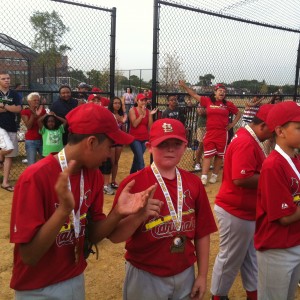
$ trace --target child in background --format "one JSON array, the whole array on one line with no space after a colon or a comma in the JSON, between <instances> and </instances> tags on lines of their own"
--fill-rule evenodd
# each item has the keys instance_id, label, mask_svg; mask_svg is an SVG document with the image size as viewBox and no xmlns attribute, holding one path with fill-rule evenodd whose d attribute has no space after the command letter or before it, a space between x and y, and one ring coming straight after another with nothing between
<instances>
[{"instance_id":1,"label":"child in background","mask_svg":"<svg viewBox=\"0 0 300 300\"><path fill-rule=\"evenodd\" d=\"M110 236L111 242L119 242L126 241L126 276L124 287L123 299L141 299L145 300L164 299L202 299L205 293L208 268L210 234L217 230L205 190L199 177L177 167L187 147L187 143L185 127L178 119L158 119L152 126L150 130L149 141L146 145L149 151L153 156L153 163L138 172L130 175L121 183L113 204L118 206L120 194L128 182L135 180L135 185L132 189L132 192L142 191L145 187L157 185L156 190L152 192L147 205L141 212L124 218ZM194 265L197 261L198 269L196 279L194 272Z\"/></svg>"},{"instance_id":2,"label":"child in background","mask_svg":"<svg viewBox=\"0 0 300 300\"><path fill-rule=\"evenodd\" d=\"M114 115L117 121L118 125L118 126L121 130L126 131L125 124L127 120L127 114L123 112L121 99L117 97L115 97L109 104L108 108ZM117 189L118 187L118 182L117 184L116 179L118 168L118 164L122 150L123 150L123 145L118 144L114 144L111 148L111 160L112 164L111 185L112 188Z\"/></svg>"},{"instance_id":3,"label":"child in background","mask_svg":"<svg viewBox=\"0 0 300 300\"><path fill-rule=\"evenodd\" d=\"M259 95L255 95L251 100L246 102L244 112L242 116L242 126L244 127L248 124L252 122L252 118L253 119L262 103L261 103L264 98L265 97L260 97Z\"/></svg>"},{"instance_id":4,"label":"child in background","mask_svg":"<svg viewBox=\"0 0 300 300\"><path fill-rule=\"evenodd\" d=\"M67 123L65 119L58 116L53 112L48 112L50 113L45 115L38 119L38 123L40 130L40 134L42 135L43 145L43 150L42 154L44 158L51 153L56 153L60 151L63 147L63 133L65 132L64 128Z\"/></svg>"},{"instance_id":5,"label":"child in background","mask_svg":"<svg viewBox=\"0 0 300 300\"><path fill-rule=\"evenodd\" d=\"M256 227L254 241L257 252L258 272L258 299L263 300L294 299L298 281L300 277L300 209L299 203L300 195L300 156L295 153L295 149L300 148L300 108L299 104L292 101L277 103L269 113L266 122L270 131L275 133L276 144L275 148L266 159L262 167L258 189L256 220Z\"/></svg>"}]
</instances>

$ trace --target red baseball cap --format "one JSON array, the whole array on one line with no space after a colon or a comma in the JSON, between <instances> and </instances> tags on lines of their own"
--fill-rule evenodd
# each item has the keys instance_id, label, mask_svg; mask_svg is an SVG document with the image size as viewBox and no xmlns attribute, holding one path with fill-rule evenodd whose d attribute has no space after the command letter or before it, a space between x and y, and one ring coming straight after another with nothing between
<instances>
[{"instance_id":1,"label":"red baseball cap","mask_svg":"<svg viewBox=\"0 0 300 300\"><path fill-rule=\"evenodd\" d=\"M90 101L92 101L96 98L101 99L101 95L99 94L91 94L89 95L87 100Z\"/></svg>"},{"instance_id":2,"label":"red baseball cap","mask_svg":"<svg viewBox=\"0 0 300 300\"><path fill-rule=\"evenodd\" d=\"M174 119L164 118L165 119L160 119L154 122L150 130L149 143L154 147L158 145L164 141L173 138L178 139L186 143L187 143L186 135L186 131L184 125L178 120Z\"/></svg>"},{"instance_id":3,"label":"red baseball cap","mask_svg":"<svg viewBox=\"0 0 300 300\"><path fill-rule=\"evenodd\" d=\"M264 122L266 122L267 118L268 115L272 108L273 108L274 104L263 104L265 105L261 105L255 116Z\"/></svg>"},{"instance_id":4,"label":"red baseball cap","mask_svg":"<svg viewBox=\"0 0 300 300\"><path fill-rule=\"evenodd\" d=\"M137 100L140 100L147 99L147 98L143 93L139 93L137 96Z\"/></svg>"},{"instance_id":5,"label":"red baseball cap","mask_svg":"<svg viewBox=\"0 0 300 300\"><path fill-rule=\"evenodd\" d=\"M267 122L268 127L271 132L274 131L277 126L281 126L289 122L300 122L300 103L297 103L293 101L284 101L286 102L281 102L277 104L273 105L273 107L269 113L267 117L266 124Z\"/></svg>"},{"instance_id":6,"label":"red baseball cap","mask_svg":"<svg viewBox=\"0 0 300 300\"><path fill-rule=\"evenodd\" d=\"M94 92L103 92L101 89L97 87L93 87L91 91Z\"/></svg>"},{"instance_id":7,"label":"red baseball cap","mask_svg":"<svg viewBox=\"0 0 300 300\"><path fill-rule=\"evenodd\" d=\"M215 85L214 89L215 91L219 89L225 89L226 91L226 88L224 84L219 83Z\"/></svg>"},{"instance_id":8,"label":"red baseball cap","mask_svg":"<svg viewBox=\"0 0 300 300\"><path fill-rule=\"evenodd\" d=\"M69 126L69 132L76 134L104 134L111 138L115 143L120 144L128 144L133 143L134 137L126 133L119 128L115 116L107 109L101 106L94 103L86 103L88 104L83 104L70 111L66 116L67 121Z\"/></svg>"}]
</instances>

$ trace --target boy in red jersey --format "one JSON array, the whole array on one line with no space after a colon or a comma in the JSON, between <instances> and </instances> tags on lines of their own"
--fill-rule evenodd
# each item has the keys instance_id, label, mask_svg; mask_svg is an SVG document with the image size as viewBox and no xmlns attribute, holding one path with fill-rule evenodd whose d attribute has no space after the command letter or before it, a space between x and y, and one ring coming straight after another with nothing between
<instances>
[{"instance_id":1,"label":"boy in red jersey","mask_svg":"<svg viewBox=\"0 0 300 300\"><path fill-rule=\"evenodd\" d=\"M146 147L153 156L153 164L128 177L122 182L115 198L114 205L118 205L120 193L126 184L134 179L136 184L131 191L137 192L142 190L146 187L156 184L157 188L149 200L147 205L141 212L123 219L114 232L110 235L110 239L114 242L126 241L126 277L124 285L123 298L132 300L139 299L147 300L158 299L202 299L205 294L208 265L210 234L217 230L205 190L199 177L176 167L185 151L187 143L185 128L180 121L173 119L159 119L151 126L149 142ZM194 269L194 264L197 260L198 273L195 280Z\"/></svg>"},{"instance_id":2,"label":"boy in red jersey","mask_svg":"<svg viewBox=\"0 0 300 300\"><path fill-rule=\"evenodd\" d=\"M212 274L211 291L213 295L212 299L217 300L226 299L229 291L239 271L240 271L244 288L246 292L248 300L257 300L257 267L256 254L253 242L255 227L256 206L258 181L263 162L266 156L264 148L261 142L271 137L271 133L265 123L267 116L273 105L267 104L260 107L258 112L250 124L240 128L236 133L228 147L225 156L224 163L222 184L216 198L214 211L218 220L219 228L220 247L218 255L216 257Z\"/></svg>"},{"instance_id":3,"label":"boy in red jersey","mask_svg":"<svg viewBox=\"0 0 300 300\"><path fill-rule=\"evenodd\" d=\"M105 108L95 104L90 103L79 106L67 114L66 118L69 125L69 138L68 143L62 151L55 155L50 155L27 168L22 174L17 182L14 194L12 209L10 234L11 242L15 244L13 273L10 287L16 290L16 299L84 299L84 279L83 272L87 265L83 251L84 240L87 221L86 217L88 210L93 221L89 227L89 237L91 242L96 243L109 235L123 216L136 212L144 206L154 186L143 192L131 195L129 191L135 182L130 182L120 196L119 203L106 218L103 212L103 178L98 168L101 163L110 155L110 148L113 142L124 144L132 142L133 138L120 130L112 113Z\"/></svg>"},{"instance_id":4,"label":"boy in red jersey","mask_svg":"<svg viewBox=\"0 0 300 300\"><path fill-rule=\"evenodd\" d=\"M256 226L254 242L257 250L258 272L258 299L263 300L294 299L298 281L300 277L300 209L299 203L300 197L300 157L294 151L300 148L300 104L290 101L276 104L269 113L266 122L270 130L275 133L276 144L275 148L264 162L259 180L256 219Z\"/></svg>"}]
</instances>

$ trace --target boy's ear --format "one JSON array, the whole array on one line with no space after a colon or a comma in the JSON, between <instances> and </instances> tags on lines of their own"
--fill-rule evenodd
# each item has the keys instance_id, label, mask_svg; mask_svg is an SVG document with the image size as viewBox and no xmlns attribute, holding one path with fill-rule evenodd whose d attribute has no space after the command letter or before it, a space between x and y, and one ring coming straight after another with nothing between
<instances>
[{"instance_id":1,"label":"boy's ear","mask_svg":"<svg viewBox=\"0 0 300 300\"><path fill-rule=\"evenodd\" d=\"M90 136L83 140L84 142L85 140L85 145L89 151L90 150L91 150L99 143L96 137L94 136Z\"/></svg>"},{"instance_id":2,"label":"boy's ear","mask_svg":"<svg viewBox=\"0 0 300 300\"><path fill-rule=\"evenodd\" d=\"M281 126L277 126L275 129L276 136L283 137L285 136L284 132Z\"/></svg>"}]
</instances>

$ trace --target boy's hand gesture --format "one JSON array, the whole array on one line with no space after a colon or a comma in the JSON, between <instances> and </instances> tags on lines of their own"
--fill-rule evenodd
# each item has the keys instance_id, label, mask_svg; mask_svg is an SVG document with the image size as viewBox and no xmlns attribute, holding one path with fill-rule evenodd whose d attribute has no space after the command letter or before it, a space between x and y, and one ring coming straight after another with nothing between
<instances>
[{"instance_id":1,"label":"boy's hand gesture","mask_svg":"<svg viewBox=\"0 0 300 300\"><path fill-rule=\"evenodd\" d=\"M69 179L69 175L73 173L76 163L73 159L72 161L70 161L67 168L62 172L60 174L55 185L55 190L57 194L57 196L59 200L59 209L64 213L68 215L69 215L74 208L75 207L75 203L73 194L69 189L68 185Z\"/></svg>"},{"instance_id":2,"label":"boy's hand gesture","mask_svg":"<svg viewBox=\"0 0 300 300\"><path fill-rule=\"evenodd\" d=\"M136 193L130 193L131 188L135 185L135 180L131 180L125 187L121 193L119 197L117 206L116 207L118 211L120 214L125 216L136 213L143 209L146 205L148 201L153 195L157 187L157 185L156 184L151 186L147 189L144 191Z\"/></svg>"}]
</instances>

